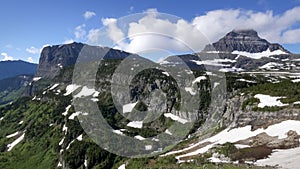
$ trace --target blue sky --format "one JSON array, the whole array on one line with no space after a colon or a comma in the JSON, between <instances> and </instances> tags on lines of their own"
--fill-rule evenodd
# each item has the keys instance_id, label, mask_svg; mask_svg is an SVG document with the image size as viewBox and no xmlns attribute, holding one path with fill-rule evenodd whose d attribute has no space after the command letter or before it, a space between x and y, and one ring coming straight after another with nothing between
<instances>
[{"instance_id":1,"label":"blue sky","mask_svg":"<svg viewBox=\"0 0 300 169\"><path fill-rule=\"evenodd\" d=\"M172 14L184 19L190 24L196 23L196 19L200 23L206 22L208 17L213 17L219 13L211 11L217 11L224 16L237 13L239 19L232 18L228 20L228 24L236 24L244 17L248 17L248 21L240 21L243 23L249 23L253 17L259 15L268 16L275 20L279 19L290 11L292 16L297 14L298 10L291 10L300 6L300 0L288 0L284 1L276 0L214 0L208 1L184 0L186 1L172 0L153 1L145 0L111 0L107 1L93 0L53 0L49 1L31 0L2 0L0 7L0 19L1 23L0 36L0 60L5 59L16 59L29 60L37 63L39 58L40 50L44 45L48 44L52 45L57 44L61 44L71 40L76 41L89 42L87 37L91 30L96 30L103 26L104 19L111 18L117 18L131 14L143 12L153 9L159 12ZM300 33L300 19L289 17L292 21L286 22L283 21L276 24L286 24L286 28L277 25L274 29L271 23L256 25L253 27L260 29L263 35L270 38L272 42L280 42L289 50L296 53L300 53L300 40L296 40L300 35L292 36L292 34ZM218 29L216 29L216 34L207 36L213 41L219 38L221 32L217 33ZM84 14L89 11L90 17L84 17ZM267 29L274 30L272 33L267 34ZM256 22L268 22L268 19ZM81 35L78 30L83 31ZM226 19L223 24L227 24ZM220 17L215 21L218 22ZM278 37L273 35L274 34L278 35ZM228 30L232 28L228 27Z\"/></svg>"}]
</instances>

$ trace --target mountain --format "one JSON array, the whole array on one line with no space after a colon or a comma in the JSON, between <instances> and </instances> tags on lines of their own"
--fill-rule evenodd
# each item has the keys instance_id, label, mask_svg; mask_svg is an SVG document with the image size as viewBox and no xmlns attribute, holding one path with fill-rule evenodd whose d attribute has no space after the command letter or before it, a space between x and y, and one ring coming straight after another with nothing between
<instances>
[{"instance_id":1,"label":"mountain","mask_svg":"<svg viewBox=\"0 0 300 169\"><path fill-rule=\"evenodd\" d=\"M285 49L279 44L271 43L266 40L259 37L257 31L251 30L234 30L228 33L222 38L218 41L214 43L206 45L204 49L199 53L175 56L171 56L165 59L162 64L171 66L176 64L176 57L178 57L185 61L187 65L195 69L205 70L205 67L212 67L217 70L224 72L243 71L279 70L283 71L287 70L292 71L299 71L300 67L300 55L294 54Z\"/></svg>"},{"instance_id":2,"label":"mountain","mask_svg":"<svg viewBox=\"0 0 300 169\"><path fill-rule=\"evenodd\" d=\"M30 83L32 81L33 75L19 75L17 76L8 78L0 80L0 105L10 102L25 95L26 88Z\"/></svg>"},{"instance_id":3,"label":"mountain","mask_svg":"<svg viewBox=\"0 0 300 169\"><path fill-rule=\"evenodd\" d=\"M234 30L228 33L222 38L218 41L212 44L205 46L205 47L203 51L214 51L227 52L229 53L235 51L240 51L252 53L260 53L268 50L269 48L270 52L272 52L278 50L282 51L282 53L290 53L280 45L278 44L273 44L264 39L260 38L255 30L250 29L248 30Z\"/></svg>"},{"instance_id":4,"label":"mountain","mask_svg":"<svg viewBox=\"0 0 300 169\"><path fill-rule=\"evenodd\" d=\"M300 76L292 72L281 72L277 74L266 69L260 75L255 72L246 72L242 73L226 72L224 81L219 81L222 77L218 72L224 65L235 66L240 63L241 66L259 64L263 61L270 63L274 62L273 66L285 62L289 63L298 57L279 47L272 52L279 50L287 54L273 55L256 59L240 54L232 54L236 51L249 53L251 51L239 47L221 51L206 50L196 54L182 55L178 57L191 65L192 72L180 67L177 56L170 57L161 63L162 68L167 68L171 65L179 69L175 72L170 73L156 69L137 70L156 63L123 51L97 46L91 46L79 43L49 46L42 51L36 76L29 83L20 76L15 79L8 80L17 86L25 86L25 95L5 105L0 106L0 168L6 169L13 168L72 168L76 169L91 168L95 169L104 168L122 169L159 168L260 168L256 165L299 165L299 160L291 161L277 160L272 158L277 156L287 159L291 159L299 153L300 123ZM76 72L76 76L84 76L84 82L79 84L72 81L74 66L79 55L88 47L84 63L94 70L95 63L93 59L98 54L107 53L95 70L96 74L94 81L83 72ZM103 148L96 144L90 135L90 131L86 132L81 125L79 117L92 117L94 121L89 124L97 126L90 129L103 139L108 139L115 136L127 136L133 139L128 143L123 143L121 138L110 140L115 144L112 148L108 141ZM97 128L99 116L93 116L94 112L82 111L73 105L87 107L90 103L86 101L91 101L99 108L104 119L111 128L109 136L104 134ZM153 153L154 157L133 158L123 157L111 152L111 148L116 151L124 149L128 152L142 153L144 152ZM154 144L151 149L136 147L137 143ZM130 82L123 92L112 90L116 87L122 87L124 82ZM185 123L190 120L196 121L185 134ZM125 59L129 59L130 65L125 65L126 71L118 70ZM181 82L176 81L176 77L187 76L189 73L196 78L186 78ZM216 72L205 71L205 64L216 68ZM258 41L256 34L252 31L246 31L247 36L252 36ZM167 140L171 140L174 145L164 146ZM261 49L251 49L257 52L265 50L260 43ZM217 61L214 57L217 53L220 57ZM183 135L183 139L177 139L177 135ZM198 54L203 58L208 60L199 60ZM272 44L264 43L269 49ZM88 82L93 82L94 86L89 86ZM154 113L144 114L146 110ZM174 124L178 125L181 128L174 128ZM129 72L137 73L134 77ZM113 87L115 80L118 85ZM161 157L158 152L164 153ZM142 66L142 62L148 63Z\"/></svg>"},{"instance_id":5,"label":"mountain","mask_svg":"<svg viewBox=\"0 0 300 169\"><path fill-rule=\"evenodd\" d=\"M25 74L30 75L34 75L36 72L37 68L37 64L29 63L24 61L18 60L16 61L1 61L0 64L0 79L8 78L10 77L14 77L18 75L22 75Z\"/></svg>"}]
</instances>

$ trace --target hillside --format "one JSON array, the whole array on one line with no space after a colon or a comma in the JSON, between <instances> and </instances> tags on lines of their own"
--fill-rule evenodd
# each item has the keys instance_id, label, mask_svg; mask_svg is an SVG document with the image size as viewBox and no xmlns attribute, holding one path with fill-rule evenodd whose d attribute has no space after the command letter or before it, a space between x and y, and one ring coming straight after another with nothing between
<instances>
[{"instance_id":1,"label":"hillside","mask_svg":"<svg viewBox=\"0 0 300 169\"><path fill-rule=\"evenodd\" d=\"M23 90L24 97L0 107L0 167L4 169L17 168L112 168L116 169L155 168L272 168L264 166L269 164L273 166L277 164L286 167L299 164L297 160L291 161L287 164L274 160L275 157L290 158L299 153L300 115L300 107L299 74L294 72L298 67L297 55L292 54L277 44L271 44L266 40L259 38L257 33L252 30L230 32L218 42L212 44L216 50L212 50L209 46L198 54L190 54L178 56L184 61L180 62L173 56L158 64L134 54L114 49L77 43L50 46L43 49L35 78L22 76L3 81L3 86L10 83L13 90ZM274 72L277 67L260 68L264 65L288 64L290 69L277 65L281 71ZM234 67L243 71L223 71L224 68L232 70ZM94 109L90 109L91 104L101 111L101 115ZM232 38L241 40L237 43L245 45L237 46ZM216 52L222 58L218 60L214 59ZM262 58L252 58L262 52ZM95 74L85 71L85 66ZM267 49L272 55L264 55ZM84 60L75 65L78 58ZM251 41L260 42L249 46ZM95 59L104 54L100 61ZM208 71L204 65L211 65ZM272 53L281 50L280 54ZM184 62L189 66L184 68ZM83 123L87 118L89 123Z\"/></svg>"}]
</instances>

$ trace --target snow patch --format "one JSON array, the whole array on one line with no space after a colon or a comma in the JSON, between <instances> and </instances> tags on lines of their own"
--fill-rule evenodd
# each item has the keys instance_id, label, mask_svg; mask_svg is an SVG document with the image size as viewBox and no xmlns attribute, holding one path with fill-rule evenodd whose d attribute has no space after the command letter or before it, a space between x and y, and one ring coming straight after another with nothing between
<instances>
[{"instance_id":1,"label":"snow patch","mask_svg":"<svg viewBox=\"0 0 300 169\"><path fill-rule=\"evenodd\" d=\"M167 72L163 72L161 73L167 76L169 76L169 73Z\"/></svg>"},{"instance_id":2,"label":"snow patch","mask_svg":"<svg viewBox=\"0 0 300 169\"><path fill-rule=\"evenodd\" d=\"M272 153L268 158L256 161L255 164L261 166L271 165L272 166L278 165L282 168L299 168L300 164L299 155L300 157L300 147L295 148L286 150L277 150Z\"/></svg>"},{"instance_id":3,"label":"snow patch","mask_svg":"<svg viewBox=\"0 0 300 169\"><path fill-rule=\"evenodd\" d=\"M132 121L127 124L128 127L137 128L142 128L143 126L143 121Z\"/></svg>"},{"instance_id":4,"label":"snow patch","mask_svg":"<svg viewBox=\"0 0 300 169\"><path fill-rule=\"evenodd\" d=\"M63 138L62 139L59 143L59 147L60 146L63 144L65 137Z\"/></svg>"},{"instance_id":5,"label":"snow patch","mask_svg":"<svg viewBox=\"0 0 300 169\"><path fill-rule=\"evenodd\" d=\"M90 96L96 93L97 91L95 89L91 89L85 86L84 86L79 93L74 96L76 98L85 97Z\"/></svg>"},{"instance_id":6,"label":"snow patch","mask_svg":"<svg viewBox=\"0 0 300 169\"><path fill-rule=\"evenodd\" d=\"M74 120L75 117L79 115L84 115L85 116L89 114L85 112L85 113L80 112L76 112L72 114L71 114L68 119L73 120Z\"/></svg>"},{"instance_id":7,"label":"snow patch","mask_svg":"<svg viewBox=\"0 0 300 169\"><path fill-rule=\"evenodd\" d=\"M139 135L134 136L135 139L141 140L145 140L145 138Z\"/></svg>"},{"instance_id":8,"label":"snow patch","mask_svg":"<svg viewBox=\"0 0 300 169\"><path fill-rule=\"evenodd\" d=\"M198 77L191 83L194 84L201 81L202 80L206 80L206 77L204 76L200 76Z\"/></svg>"},{"instance_id":9,"label":"snow patch","mask_svg":"<svg viewBox=\"0 0 300 169\"><path fill-rule=\"evenodd\" d=\"M66 88L66 93L63 95L66 96L74 92L74 91L80 87L80 86L75 84L70 84L72 85L68 85Z\"/></svg>"},{"instance_id":10,"label":"snow patch","mask_svg":"<svg viewBox=\"0 0 300 169\"><path fill-rule=\"evenodd\" d=\"M68 105L65 110L66 111L61 114L64 116L66 116L67 115L69 110L71 107L71 105Z\"/></svg>"},{"instance_id":11,"label":"snow patch","mask_svg":"<svg viewBox=\"0 0 300 169\"><path fill-rule=\"evenodd\" d=\"M131 103L123 105L123 113L131 112L135 106L138 102L134 102L136 103Z\"/></svg>"},{"instance_id":12,"label":"snow patch","mask_svg":"<svg viewBox=\"0 0 300 169\"><path fill-rule=\"evenodd\" d=\"M279 107L283 106L287 106L289 104L284 104L279 100L277 100L284 97L275 97L267 95L261 94L257 94L253 97L256 98L258 98L260 100L260 104L259 102L258 107L262 108L266 106L272 107L273 106L279 106Z\"/></svg>"},{"instance_id":13,"label":"snow patch","mask_svg":"<svg viewBox=\"0 0 300 169\"><path fill-rule=\"evenodd\" d=\"M19 131L16 132L6 136L6 138L11 138L19 134Z\"/></svg>"},{"instance_id":14,"label":"snow patch","mask_svg":"<svg viewBox=\"0 0 300 169\"><path fill-rule=\"evenodd\" d=\"M113 130L112 129L113 133L121 135L125 135L124 134L121 130Z\"/></svg>"},{"instance_id":15,"label":"snow patch","mask_svg":"<svg viewBox=\"0 0 300 169\"><path fill-rule=\"evenodd\" d=\"M10 144L7 145L8 149L7 151L11 151L13 148L14 147L24 139L25 135L25 133L22 134L22 135Z\"/></svg>"},{"instance_id":16,"label":"snow patch","mask_svg":"<svg viewBox=\"0 0 300 169\"><path fill-rule=\"evenodd\" d=\"M195 95L196 93L196 91L195 93L192 87L185 87L185 91L190 93L191 95Z\"/></svg>"},{"instance_id":17,"label":"snow patch","mask_svg":"<svg viewBox=\"0 0 300 169\"><path fill-rule=\"evenodd\" d=\"M171 135L173 134L168 130L170 129L166 129L165 132L166 134Z\"/></svg>"},{"instance_id":18,"label":"snow patch","mask_svg":"<svg viewBox=\"0 0 300 169\"><path fill-rule=\"evenodd\" d=\"M59 86L58 82L56 85L55 83L52 87L51 86L49 90L53 90L57 87Z\"/></svg>"},{"instance_id":19,"label":"snow patch","mask_svg":"<svg viewBox=\"0 0 300 169\"><path fill-rule=\"evenodd\" d=\"M18 123L19 125L23 124L23 120Z\"/></svg>"},{"instance_id":20,"label":"snow patch","mask_svg":"<svg viewBox=\"0 0 300 169\"><path fill-rule=\"evenodd\" d=\"M126 165L124 164L122 164L122 165L117 168L119 169L126 169Z\"/></svg>"},{"instance_id":21,"label":"snow patch","mask_svg":"<svg viewBox=\"0 0 300 169\"><path fill-rule=\"evenodd\" d=\"M82 141L83 139L83 134L79 135L76 139L79 141Z\"/></svg>"},{"instance_id":22,"label":"snow patch","mask_svg":"<svg viewBox=\"0 0 300 169\"><path fill-rule=\"evenodd\" d=\"M42 78L40 77L34 77L33 80L35 82L40 80Z\"/></svg>"},{"instance_id":23,"label":"snow patch","mask_svg":"<svg viewBox=\"0 0 300 169\"><path fill-rule=\"evenodd\" d=\"M187 123L189 121L187 120L182 118L171 113L164 113L164 116L168 118L170 118L175 121L177 121L183 124Z\"/></svg>"}]
</instances>

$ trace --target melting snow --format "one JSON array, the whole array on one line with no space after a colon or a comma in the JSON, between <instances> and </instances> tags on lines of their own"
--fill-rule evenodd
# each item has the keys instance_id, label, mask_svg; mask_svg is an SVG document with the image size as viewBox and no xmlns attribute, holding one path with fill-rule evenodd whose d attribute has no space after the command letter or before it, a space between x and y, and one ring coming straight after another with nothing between
<instances>
[{"instance_id":1,"label":"melting snow","mask_svg":"<svg viewBox=\"0 0 300 169\"><path fill-rule=\"evenodd\" d=\"M167 72L163 72L161 73L167 76L169 76L169 73Z\"/></svg>"},{"instance_id":2,"label":"melting snow","mask_svg":"<svg viewBox=\"0 0 300 169\"><path fill-rule=\"evenodd\" d=\"M196 78L192 83L193 84L197 82L200 82L202 80L206 80L206 77L204 76L200 76Z\"/></svg>"},{"instance_id":3,"label":"melting snow","mask_svg":"<svg viewBox=\"0 0 300 169\"><path fill-rule=\"evenodd\" d=\"M59 143L59 147L60 146L63 144L65 137L63 138L62 139Z\"/></svg>"},{"instance_id":4,"label":"melting snow","mask_svg":"<svg viewBox=\"0 0 300 169\"><path fill-rule=\"evenodd\" d=\"M300 79L296 79L292 80L293 83L297 83L300 82Z\"/></svg>"},{"instance_id":5,"label":"melting snow","mask_svg":"<svg viewBox=\"0 0 300 169\"><path fill-rule=\"evenodd\" d=\"M86 97L94 94L98 91L95 91L95 89L91 89L85 86L84 86L79 93L74 96L75 98L84 97Z\"/></svg>"},{"instance_id":6,"label":"melting snow","mask_svg":"<svg viewBox=\"0 0 300 169\"><path fill-rule=\"evenodd\" d=\"M69 149L71 145L75 140L72 140L69 144L66 149L68 150Z\"/></svg>"},{"instance_id":7,"label":"melting snow","mask_svg":"<svg viewBox=\"0 0 300 169\"><path fill-rule=\"evenodd\" d=\"M58 85L59 87L59 84L55 84L48 90L52 90L55 89Z\"/></svg>"},{"instance_id":8,"label":"melting snow","mask_svg":"<svg viewBox=\"0 0 300 169\"><path fill-rule=\"evenodd\" d=\"M66 96L70 94L80 87L81 86L74 84L70 84L72 85L68 85L66 88L66 93L63 95Z\"/></svg>"},{"instance_id":9,"label":"melting snow","mask_svg":"<svg viewBox=\"0 0 300 169\"><path fill-rule=\"evenodd\" d=\"M165 129L165 133L171 135L173 134L167 129L166 131Z\"/></svg>"},{"instance_id":10,"label":"melting snow","mask_svg":"<svg viewBox=\"0 0 300 169\"><path fill-rule=\"evenodd\" d=\"M62 167L62 165L60 161L57 166L58 167Z\"/></svg>"},{"instance_id":11,"label":"melting snow","mask_svg":"<svg viewBox=\"0 0 300 169\"><path fill-rule=\"evenodd\" d=\"M276 66L281 66L284 64L280 64L275 62L270 62L260 67L262 69L270 69Z\"/></svg>"},{"instance_id":12,"label":"melting snow","mask_svg":"<svg viewBox=\"0 0 300 169\"><path fill-rule=\"evenodd\" d=\"M182 118L171 113L165 113L164 116L170 118L175 121L177 121L183 124L187 123L189 121L187 120Z\"/></svg>"},{"instance_id":13,"label":"melting snow","mask_svg":"<svg viewBox=\"0 0 300 169\"><path fill-rule=\"evenodd\" d=\"M64 124L62 131L66 133L64 134L67 134L68 126L67 128L66 124Z\"/></svg>"},{"instance_id":14,"label":"melting snow","mask_svg":"<svg viewBox=\"0 0 300 169\"><path fill-rule=\"evenodd\" d=\"M197 93L195 92L194 92L192 87L185 87L185 91L189 92L191 95L195 95Z\"/></svg>"},{"instance_id":15,"label":"melting snow","mask_svg":"<svg viewBox=\"0 0 300 169\"><path fill-rule=\"evenodd\" d=\"M66 116L67 115L69 110L71 107L71 105L68 105L65 110L66 111L61 114L64 116Z\"/></svg>"},{"instance_id":16,"label":"melting snow","mask_svg":"<svg viewBox=\"0 0 300 169\"><path fill-rule=\"evenodd\" d=\"M141 140L145 140L145 138L139 135L133 137L136 139Z\"/></svg>"},{"instance_id":17,"label":"melting snow","mask_svg":"<svg viewBox=\"0 0 300 169\"><path fill-rule=\"evenodd\" d=\"M19 134L19 131L16 132L6 136L6 138L10 138L15 136Z\"/></svg>"},{"instance_id":18,"label":"melting snow","mask_svg":"<svg viewBox=\"0 0 300 169\"><path fill-rule=\"evenodd\" d=\"M75 117L79 115L84 115L84 116L88 115L88 113L76 112L72 114L71 114L68 119L73 120L74 120Z\"/></svg>"},{"instance_id":19,"label":"melting snow","mask_svg":"<svg viewBox=\"0 0 300 169\"><path fill-rule=\"evenodd\" d=\"M21 121L17 124L21 124L19 125L23 124L23 120Z\"/></svg>"},{"instance_id":20,"label":"melting snow","mask_svg":"<svg viewBox=\"0 0 300 169\"><path fill-rule=\"evenodd\" d=\"M86 158L84 161L84 166L87 168L88 165L87 160Z\"/></svg>"},{"instance_id":21,"label":"melting snow","mask_svg":"<svg viewBox=\"0 0 300 169\"><path fill-rule=\"evenodd\" d=\"M82 141L83 138L83 134L79 135L76 139L79 141Z\"/></svg>"},{"instance_id":22,"label":"melting snow","mask_svg":"<svg viewBox=\"0 0 300 169\"><path fill-rule=\"evenodd\" d=\"M127 169L125 167L127 166L124 164L122 164L122 165L117 168L120 169Z\"/></svg>"},{"instance_id":23,"label":"melting snow","mask_svg":"<svg viewBox=\"0 0 300 169\"><path fill-rule=\"evenodd\" d=\"M142 128L143 126L143 121L132 121L127 124L128 127L137 128Z\"/></svg>"},{"instance_id":24,"label":"melting snow","mask_svg":"<svg viewBox=\"0 0 300 169\"><path fill-rule=\"evenodd\" d=\"M231 129L226 129L223 131L209 138L203 140L187 148L180 150L167 153L166 155L168 155L181 152L192 149L193 148L197 146L206 142L210 142L213 144L210 144L202 148L196 150L192 152L175 157L178 159L182 157L189 156L191 156L204 153L208 151L209 149L218 144L223 144L227 142L229 142L233 143L242 140L244 140L262 133L264 132L271 136L278 136L279 139L286 138L287 136L287 132L291 130L295 131L300 134L300 121L291 120L287 120L280 123L269 126L266 130L261 128L254 131L251 131L251 126L249 125L244 127Z\"/></svg>"},{"instance_id":25,"label":"melting snow","mask_svg":"<svg viewBox=\"0 0 300 169\"><path fill-rule=\"evenodd\" d=\"M279 100L277 100L283 97L273 97L268 95L260 94L256 94L254 97L259 99L260 100L260 104L259 102L258 107L262 108L266 106L270 106L268 107L275 106L285 106L289 104L284 104Z\"/></svg>"},{"instance_id":26,"label":"melting snow","mask_svg":"<svg viewBox=\"0 0 300 169\"><path fill-rule=\"evenodd\" d=\"M243 79L237 79L237 81L240 81L250 83L257 83L257 82L249 80Z\"/></svg>"},{"instance_id":27,"label":"melting snow","mask_svg":"<svg viewBox=\"0 0 300 169\"><path fill-rule=\"evenodd\" d=\"M261 166L269 165L273 166L278 165L283 168L299 168L300 164L299 155L300 157L300 147L297 147L297 148L285 150L277 150L270 155L269 158L259 160L254 164Z\"/></svg>"},{"instance_id":28,"label":"melting snow","mask_svg":"<svg viewBox=\"0 0 300 169\"><path fill-rule=\"evenodd\" d=\"M120 135L124 135L124 134L121 130L112 130L114 134L115 133Z\"/></svg>"},{"instance_id":29,"label":"melting snow","mask_svg":"<svg viewBox=\"0 0 300 169\"><path fill-rule=\"evenodd\" d=\"M136 103L131 103L124 105L123 106L123 113L131 112L135 106L138 102L134 102Z\"/></svg>"},{"instance_id":30,"label":"melting snow","mask_svg":"<svg viewBox=\"0 0 300 169\"><path fill-rule=\"evenodd\" d=\"M263 57L268 57L274 55L276 55L287 54L287 53L281 50L276 50L271 52L269 48L267 50L260 53L252 53L241 51L233 51L232 54L236 54L248 57L254 59L261 59Z\"/></svg>"},{"instance_id":31,"label":"melting snow","mask_svg":"<svg viewBox=\"0 0 300 169\"><path fill-rule=\"evenodd\" d=\"M0 120L1 121L5 118L3 117L1 117Z\"/></svg>"},{"instance_id":32,"label":"melting snow","mask_svg":"<svg viewBox=\"0 0 300 169\"><path fill-rule=\"evenodd\" d=\"M33 81L37 81L41 79L41 77L35 77L34 76Z\"/></svg>"},{"instance_id":33,"label":"melting snow","mask_svg":"<svg viewBox=\"0 0 300 169\"><path fill-rule=\"evenodd\" d=\"M15 146L24 139L25 135L25 133L22 134L22 135L13 142L12 143L7 145L8 149L7 151L11 151L13 148Z\"/></svg>"}]
</instances>

